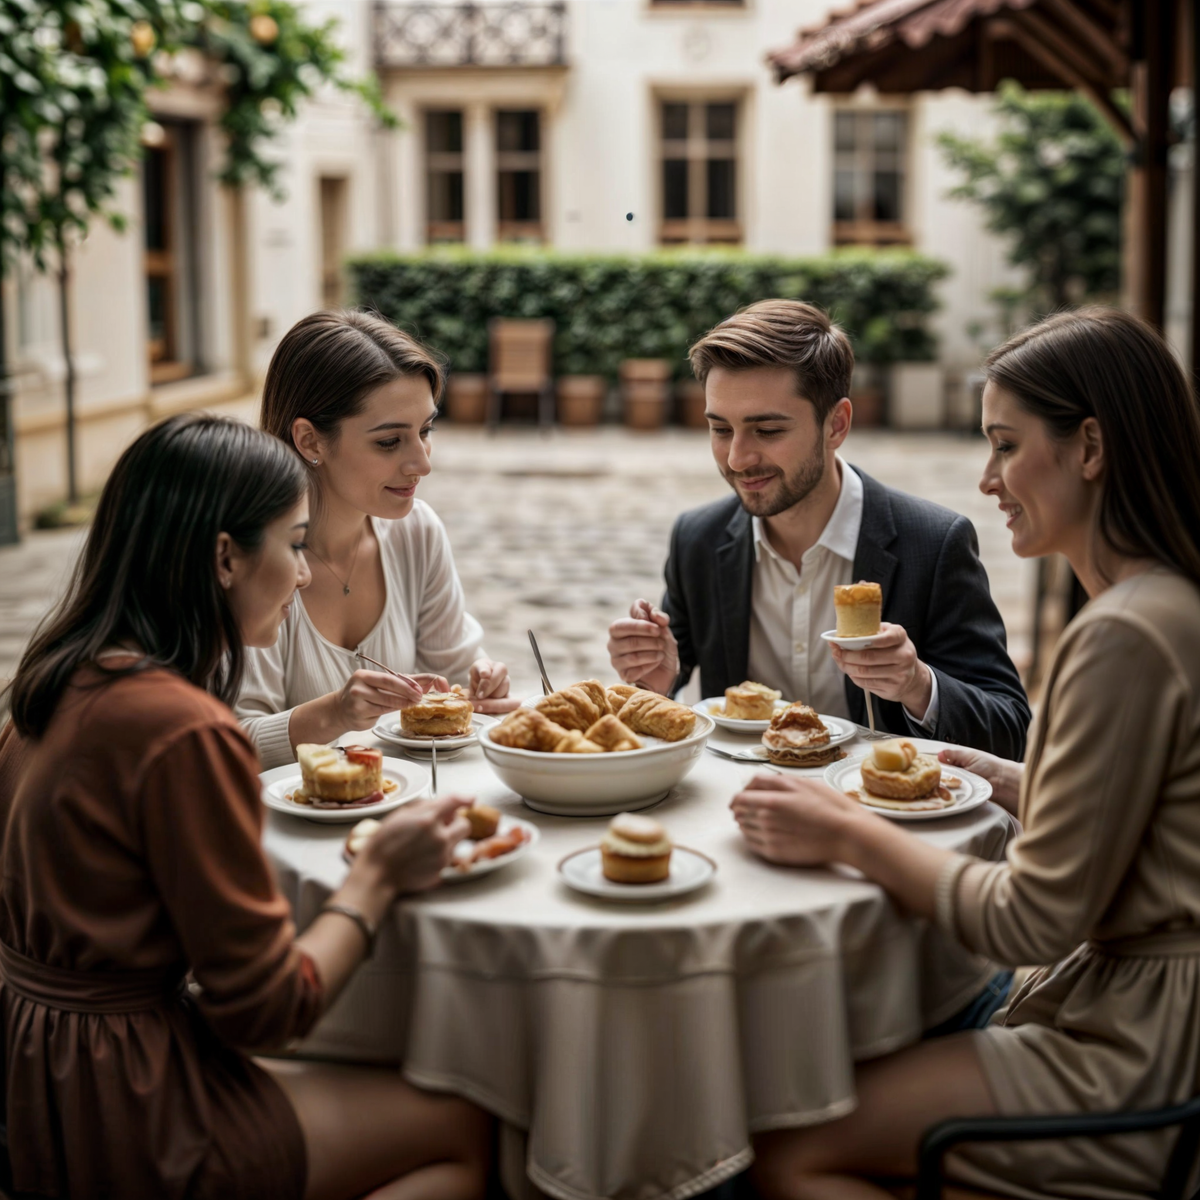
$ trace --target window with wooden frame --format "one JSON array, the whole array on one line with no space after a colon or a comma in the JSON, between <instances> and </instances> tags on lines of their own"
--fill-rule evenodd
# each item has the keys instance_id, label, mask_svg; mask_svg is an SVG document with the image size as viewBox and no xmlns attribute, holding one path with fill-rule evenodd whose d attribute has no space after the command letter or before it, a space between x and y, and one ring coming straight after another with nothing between
<instances>
[{"instance_id":1,"label":"window with wooden frame","mask_svg":"<svg viewBox=\"0 0 1200 1200\"><path fill-rule=\"evenodd\" d=\"M739 184L738 136L740 103L735 99L663 99L659 100L661 206L660 241L664 244L739 244L742 239L738 194Z\"/></svg>"},{"instance_id":2,"label":"window with wooden frame","mask_svg":"<svg viewBox=\"0 0 1200 1200\"><path fill-rule=\"evenodd\" d=\"M541 242L545 239L542 218L542 114L538 109L525 110L496 110L495 117L497 189L497 238L501 241Z\"/></svg>"},{"instance_id":3,"label":"window with wooden frame","mask_svg":"<svg viewBox=\"0 0 1200 1200\"><path fill-rule=\"evenodd\" d=\"M464 119L462 110L430 110L425 113L426 197L426 240L429 244L465 242L465 198Z\"/></svg>"},{"instance_id":4,"label":"window with wooden frame","mask_svg":"<svg viewBox=\"0 0 1200 1200\"><path fill-rule=\"evenodd\" d=\"M155 140L144 146L142 177L144 268L148 317L147 342L151 385L185 378L198 370L198 308L195 243L197 219L195 145L196 129L194 123L178 121L155 123Z\"/></svg>"},{"instance_id":5,"label":"window with wooden frame","mask_svg":"<svg viewBox=\"0 0 1200 1200\"><path fill-rule=\"evenodd\" d=\"M910 244L906 208L908 130L908 114L902 109L843 110L834 113L833 240L835 244L901 245Z\"/></svg>"}]
</instances>

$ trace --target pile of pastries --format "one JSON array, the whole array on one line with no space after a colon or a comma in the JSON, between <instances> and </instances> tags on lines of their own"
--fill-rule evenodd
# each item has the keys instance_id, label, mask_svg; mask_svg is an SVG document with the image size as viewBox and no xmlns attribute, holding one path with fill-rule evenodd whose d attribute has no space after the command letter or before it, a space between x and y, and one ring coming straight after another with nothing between
<instances>
[{"instance_id":1,"label":"pile of pastries","mask_svg":"<svg viewBox=\"0 0 1200 1200\"><path fill-rule=\"evenodd\" d=\"M693 732L697 715L689 708L651 691L620 684L606 688L596 680L587 680L545 695L531 708L519 708L489 732L492 742L501 746L548 753L599 754L641 749L643 744L639 736L656 737L668 742L683 740Z\"/></svg>"},{"instance_id":2,"label":"pile of pastries","mask_svg":"<svg viewBox=\"0 0 1200 1200\"><path fill-rule=\"evenodd\" d=\"M846 757L845 751L839 747L830 745L831 737L829 729L811 707L802 703L794 703L775 714L761 739L771 763L791 767L822 767Z\"/></svg>"},{"instance_id":3,"label":"pile of pastries","mask_svg":"<svg viewBox=\"0 0 1200 1200\"><path fill-rule=\"evenodd\" d=\"M848 791L847 795L871 806L903 811L936 811L947 807L956 802L950 791L961 786L961 780L943 772L938 760L931 755L920 753L910 740L892 739L877 743L863 761L860 770L862 781L862 791Z\"/></svg>"}]
</instances>

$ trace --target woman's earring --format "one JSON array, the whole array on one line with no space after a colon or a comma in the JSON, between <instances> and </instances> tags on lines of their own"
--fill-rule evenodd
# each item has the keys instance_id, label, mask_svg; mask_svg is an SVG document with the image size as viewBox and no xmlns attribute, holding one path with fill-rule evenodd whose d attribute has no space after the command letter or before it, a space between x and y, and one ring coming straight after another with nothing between
<instances>
[{"instance_id":1,"label":"woman's earring","mask_svg":"<svg viewBox=\"0 0 1200 1200\"><path fill-rule=\"evenodd\" d=\"M313 465L319 465L319 459L314 458L312 461Z\"/></svg>"}]
</instances>

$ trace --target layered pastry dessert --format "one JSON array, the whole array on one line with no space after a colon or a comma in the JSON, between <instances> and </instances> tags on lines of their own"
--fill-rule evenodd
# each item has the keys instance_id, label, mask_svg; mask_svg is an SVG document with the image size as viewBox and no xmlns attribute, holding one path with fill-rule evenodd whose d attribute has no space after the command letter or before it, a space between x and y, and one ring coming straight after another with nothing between
<instances>
[{"instance_id":1,"label":"layered pastry dessert","mask_svg":"<svg viewBox=\"0 0 1200 1200\"><path fill-rule=\"evenodd\" d=\"M607 697L603 688L596 684L599 695L592 694L586 684L578 684L557 690L539 699L534 706L536 710L563 728L584 732L608 712Z\"/></svg>"},{"instance_id":2,"label":"layered pastry dessert","mask_svg":"<svg viewBox=\"0 0 1200 1200\"><path fill-rule=\"evenodd\" d=\"M494 743L512 748L552 753L569 731L552 721L540 711L522 707L509 714L495 727L490 730L488 735Z\"/></svg>"},{"instance_id":3,"label":"layered pastry dessert","mask_svg":"<svg viewBox=\"0 0 1200 1200\"><path fill-rule=\"evenodd\" d=\"M755 681L746 681L739 685L725 690L724 716L731 719L750 720L771 720L775 712L775 703L781 698L782 693Z\"/></svg>"},{"instance_id":4,"label":"layered pastry dessert","mask_svg":"<svg viewBox=\"0 0 1200 1200\"><path fill-rule=\"evenodd\" d=\"M944 775L936 757L920 753L911 741L894 739L877 743L863 761L860 770L863 785L861 793L846 793L872 806L909 811L931 811L944 808L955 802L948 787L960 787L959 779Z\"/></svg>"},{"instance_id":5,"label":"layered pastry dessert","mask_svg":"<svg viewBox=\"0 0 1200 1200\"><path fill-rule=\"evenodd\" d=\"M469 734L472 730L472 703L460 692L441 693L431 692L425 694L420 702L401 710L400 715L401 731L406 734L419 737L439 737Z\"/></svg>"},{"instance_id":6,"label":"layered pastry dessert","mask_svg":"<svg viewBox=\"0 0 1200 1200\"><path fill-rule=\"evenodd\" d=\"M604 747L592 741L583 733L576 729L566 730L564 735L553 748L553 752L558 753L589 754L600 754L605 752Z\"/></svg>"},{"instance_id":7,"label":"layered pastry dessert","mask_svg":"<svg viewBox=\"0 0 1200 1200\"><path fill-rule=\"evenodd\" d=\"M610 713L600 718L598 722L586 731L585 736L591 742L598 745L606 752L617 752L641 749L642 744L635 734L617 717Z\"/></svg>"},{"instance_id":8,"label":"layered pastry dessert","mask_svg":"<svg viewBox=\"0 0 1200 1200\"><path fill-rule=\"evenodd\" d=\"M880 632L882 601L882 593L880 584L861 581L850 585L839 585L834 587L834 601L836 617L836 633L838 637L861 637L872 636Z\"/></svg>"},{"instance_id":9,"label":"layered pastry dessert","mask_svg":"<svg viewBox=\"0 0 1200 1200\"><path fill-rule=\"evenodd\" d=\"M340 807L374 803L384 798L384 780L382 774L382 754L380 750L363 746L332 747L319 744L302 744L297 747L297 758L301 769L302 783L291 795L292 802L320 807Z\"/></svg>"},{"instance_id":10,"label":"layered pastry dessert","mask_svg":"<svg viewBox=\"0 0 1200 1200\"><path fill-rule=\"evenodd\" d=\"M644 884L664 881L669 875L672 842L663 827L651 818L623 812L613 818L601 842L602 874L610 881L628 884Z\"/></svg>"},{"instance_id":11,"label":"layered pastry dessert","mask_svg":"<svg viewBox=\"0 0 1200 1200\"><path fill-rule=\"evenodd\" d=\"M766 750L769 761L777 765L792 767L820 767L844 758L846 753L839 747L830 745L831 735L817 713L807 705L796 702L776 714L761 739Z\"/></svg>"},{"instance_id":12,"label":"layered pastry dessert","mask_svg":"<svg viewBox=\"0 0 1200 1200\"><path fill-rule=\"evenodd\" d=\"M608 702L608 711L614 715L618 713L626 701L640 689L632 685L624 684L610 685L606 690Z\"/></svg>"},{"instance_id":13,"label":"layered pastry dessert","mask_svg":"<svg viewBox=\"0 0 1200 1200\"><path fill-rule=\"evenodd\" d=\"M696 714L691 708L677 703L652 691L638 689L625 703L616 715L633 733L660 738L670 742L682 740L690 735L695 728Z\"/></svg>"}]
</instances>

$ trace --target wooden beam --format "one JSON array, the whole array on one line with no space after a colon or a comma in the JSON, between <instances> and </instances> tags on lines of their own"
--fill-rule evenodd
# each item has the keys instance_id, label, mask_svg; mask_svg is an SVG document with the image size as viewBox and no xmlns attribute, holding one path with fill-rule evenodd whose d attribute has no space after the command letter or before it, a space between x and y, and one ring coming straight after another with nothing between
<instances>
[{"instance_id":1,"label":"wooden beam","mask_svg":"<svg viewBox=\"0 0 1200 1200\"><path fill-rule=\"evenodd\" d=\"M1145 49L1145 87L1139 90L1144 105L1140 113L1145 131L1141 147L1140 165L1144 174L1145 202L1143 221L1139 232L1139 253L1144 258L1141 274L1142 286L1136 299L1138 313L1160 330L1164 327L1166 292L1168 235L1168 155L1171 135L1169 106L1171 94L1176 0L1143 0L1134 10L1144 23L1142 43Z\"/></svg>"},{"instance_id":2,"label":"wooden beam","mask_svg":"<svg viewBox=\"0 0 1200 1200\"><path fill-rule=\"evenodd\" d=\"M1089 45L1093 53L1106 60L1111 68L1105 74L1110 77L1114 75L1123 80L1127 78L1129 67L1128 57L1118 44L1110 31L1106 31L1094 22L1071 0L1041 0L1043 8L1055 14L1062 25L1069 26L1076 36ZM1033 10L1028 11L1033 16Z\"/></svg>"},{"instance_id":3,"label":"wooden beam","mask_svg":"<svg viewBox=\"0 0 1200 1200\"><path fill-rule=\"evenodd\" d=\"M1016 41L1033 58L1040 62L1068 87L1073 87L1083 92L1100 109L1127 150L1135 144L1135 134L1128 117L1116 105L1103 87L1098 87L1092 79L1081 73L1036 37L1030 30L1008 18L992 18L986 25L992 37Z\"/></svg>"},{"instance_id":4,"label":"wooden beam","mask_svg":"<svg viewBox=\"0 0 1200 1200\"><path fill-rule=\"evenodd\" d=\"M1191 179L1192 202L1191 259L1190 364L1193 379L1200 394L1200 154L1197 150L1200 139L1194 122L1193 133ZM1193 99L1193 113L1197 111L1200 94L1200 15L1194 5L1190 5L1185 18L1190 22L1190 82Z\"/></svg>"},{"instance_id":5,"label":"wooden beam","mask_svg":"<svg viewBox=\"0 0 1200 1200\"><path fill-rule=\"evenodd\" d=\"M1010 20L1048 48L1063 62L1071 67L1079 77L1089 81L1096 88L1102 90L1113 86L1115 81L1104 63L1089 55L1085 49L1065 36L1059 28L1039 14L1032 11L1013 10L1009 15Z\"/></svg>"}]
</instances>

